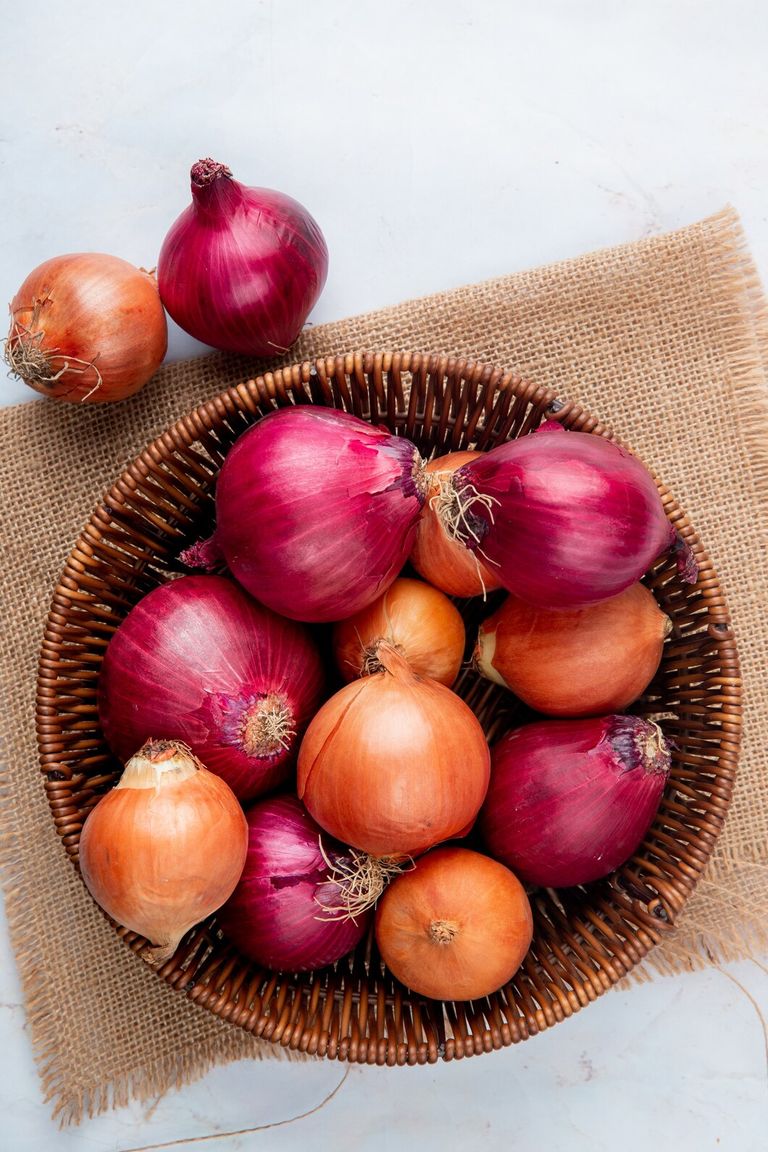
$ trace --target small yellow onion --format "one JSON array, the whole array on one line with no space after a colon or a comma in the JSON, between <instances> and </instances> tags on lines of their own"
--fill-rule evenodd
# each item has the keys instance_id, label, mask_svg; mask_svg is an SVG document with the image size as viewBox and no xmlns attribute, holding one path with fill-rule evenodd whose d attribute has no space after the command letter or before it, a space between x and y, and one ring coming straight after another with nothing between
<instances>
[{"instance_id":1,"label":"small yellow onion","mask_svg":"<svg viewBox=\"0 0 768 1152\"><path fill-rule=\"evenodd\" d=\"M336 662L341 674L346 681L382 670L377 654L381 643L388 642L395 646L406 659L414 672L431 678L450 687L458 674L465 648L465 631L460 613L447 597L431 585L414 579L399 578L379 598L356 614L334 626L332 643Z\"/></svg>"},{"instance_id":2,"label":"small yellow onion","mask_svg":"<svg viewBox=\"0 0 768 1152\"><path fill-rule=\"evenodd\" d=\"M533 925L531 908L522 884L508 868L477 852L454 846L438 848L417 860L413 869L396 878L378 903L375 926L376 939L383 960L396 978L416 993L436 999L460 1001L487 997L508 982L519 968L531 943Z\"/></svg>"},{"instance_id":3,"label":"small yellow onion","mask_svg":"<svg viewBox=\"0 0 768 1152\"><path fill-rule=\"evenodd\" d=\"M452 491L450 481L457 470L483 454L475 451L461 451L434 458L424 468L425 478L429 485L418 523L410 558L411 564L424 579L447 594L459 597L473 597L502 587L493 567L483 562L481 553L471 551L448 534L445 527L446 503L450 504Z\"/></svg>"},{"instance_id":4,"label":"small yellow onion","mask_svg":"<svg viewBox=\"0 0 768 1152\"><path fill-rule=\"evenodd\" d=\"M145 937L153 946L142 955L156 967L172 956L185 932L217 910L231 895L243 871L248 847L248 828L245 816L229 785L205 768L180 742L150 740L128 762L118 784L99 801L84 823L79 846L81 874L93 898L117 923Z\"/></svg>"}]
</instances>

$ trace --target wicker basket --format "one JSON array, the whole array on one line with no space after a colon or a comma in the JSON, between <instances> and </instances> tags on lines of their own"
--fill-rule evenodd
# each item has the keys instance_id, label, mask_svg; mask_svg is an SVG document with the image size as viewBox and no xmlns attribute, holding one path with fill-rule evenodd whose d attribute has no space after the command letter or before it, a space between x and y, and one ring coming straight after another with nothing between
<instances>
[{"instance_id":1,"label":"wicker basket","mask_svg":"<svg viewBox=\"0 0 768 1152\"><path fill-rule=\"evenodd\" d=\"M736 769L740 723L740 683L733 636L717 576L685 516L663 485L659 486L668 516L696 551L701 576L695 588L681 583L669 558L658 562L646 581L674 626L658 676L633 711L665 717L664 728L675 743L673 768L660 811L640 850L617 873L586 888L532 893L535 927L533 945L515 978L495 995L473 1003L439 1003L416 996L400 985L383 966L372 938L335 967L299 976L265 971L244 960L218 935L215 918L191 931L160 974L167 982L220 1017L283 1046L333 1058L372 1064L420 1064L485 1052L517 1042L574 1014L625 975L670 929L708 860L728 807ZM77 865L80 830L87 813L120 774L98 727L95 703L98 671L108 637L140 597L178 568L175 556L212 524L214 478L229 448L241 432L277 405L311 402L347 410L412 439L425 456L471 447L486 449L533 430L548 413L570 428L610 437L612 433L582 409L498 369L462 360L399 353L347 356L294 366L247 382L209 401L167 430L130 465L93 514L72 552L52 599L39 666L37 722L40 759L54 824L73 863ZM493 740L521 718L513 697L465 669L458 687ZM137 952L145 940L118 926L117 933Z\"/></svg>"}]
</instances>

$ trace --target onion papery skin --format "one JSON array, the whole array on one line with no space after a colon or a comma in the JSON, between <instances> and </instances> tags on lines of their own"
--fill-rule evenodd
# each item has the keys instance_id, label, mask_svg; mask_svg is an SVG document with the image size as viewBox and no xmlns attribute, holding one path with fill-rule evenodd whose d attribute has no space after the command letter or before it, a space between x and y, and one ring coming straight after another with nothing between
<instances>
[{"instance_id":1,"label":"onion papery skin","mask_svg":"<svg viewBox=\"0 0 768 1152\"><path fill-rule=\"evenodd\" d=\"M377 600L354 616L335 625L332 638L335 661L342 676L348 682L362 675L381 670L376 653L383 640L394 645L417 674L430 677L450 687L455 680L462 662L465 645L465 629L460 613L448 598L432 585L408 578L399 578Z\"/></svg>"},{"instance_id":2,"label":"onion papery skin","mask_svg":"<svg viewBox=\"0 0 768 1152\"><path fill-rule=\"evenodd\" d=\"M448 595L465 598L481 595L502 587L495 571L485 564L477 552L472 552L449 535L437 511L441 482L459 469L482 454L475 451L461 451L434 458L423 468L428 485L425 501L418 523L410 561L416 571L427 581Z\"/></svg>"},{"instance_id":3,"label":"onion papery skin","mask_svg":"<svg viewBox=\"0 0 768 1152\"><path fill-rule=\"evenodd\" d=\"M277 616L253 600L231 580L217 575L188 575L154 589L135 605L112 637L105 654L99 679L99 716L108 745L122 761L155 733L185 742L210 770L223 777L243 803L273 790L291 778L301 734L323 696L324 674L321 658L307 629Z\"/></svg>"},{"instance_id":4,"label":"onion papery skin","mask_svg":"<svg viewBox=\"0 0 768 1152\"><path fill-rule=\"evenodd\" d=\"M639 582L615 596L586 608L558 611L535 607L510 594L494 614L480 625L473 661L480 674L507 688L537 712L553 716L580 717L618 712L638 698L651 681L660 664L665 638L672 626L650 592Z\"/></svg>"},{"instance_id":5,"label":"onion papery skin","mask_svg":"<svg viewBox=\"0 0 768 1152\"><path fill-rule=\"evenodd\" d=\"M637 716L615 715L600 718L538 721L507 734L492 749L491 783L477 826L488 852L530 884L558 888L588 883L610 874L630 857L640 845L655 817L668 776L671 754L658 726Z\"/></svg>"},{"instance_id":6,"label":"onion papery skin","mask_svg":"<svg viewBox=\"0 0 768 1152\"><path fill-rule=\"evenodd\" d=\"M408 556L423 498L420 488L420 460L416 447L351 415L308 405L276 411L265 417L239 438L223 463L216 490L217 540L231 573L257 599L285 617L312 622L337 621L360 610L377 598L395 580Z\"/></svg>"},{"instance_id":7,"label":"onion papery skin","mask_svg":"<svg viewBox=\"0 0 768 1152\"><path fill-rule=\"evenodd\" d=\"M298 794L315 820L335 838L375 857L414 857L440 842L469 832L487 791L489 775L489 750L481 727L468 705L442 684L414 674L403 657L392 646L382 645L378 654L384 670L347 685L326 702L309 725L300 749L297 774Z\"/></svg>"},{"instance_id":8,"label":"onion papery skin","mask_svg":"<svg viewBox=\"0 0 768 1152\"><path fill-rule=\"evenodd\" d=\"M248 852L243 872L234 892L217 916L222 930L244 956L270 969L298 972L319 968L335 962L355 948L366 933L372 917L371 910L350 919L323 910L340 907L343 899L339 886L330 875L328 863L352 863L345 849L325 835L294 796L282 795L259 801L246 812L249 833Z\"/></svg>"},{"instance_id":9,"label":"onion papery skin","mask_svg":"<svg viewBox=\"0 0 768 1152\"><path fill-rule=\"evenodd\" d=\"M655 482L642 463L625 449L601 436L578 432L566 432L558 422L548 421L532 434L501 445L458 470L453 481L460 500L467 504L481 542L469 541L498 575L503 587L527 602L544 608L563 609L586 606L615 595L640 579L656 559L677 542L676 533L666 516ZM686 573L696 579L689 554L680 558ZM486 499L474 499L477 492Z\"/></svg>"},{"instance_id":10,"label":"onion papery skin","mask_svg":"<svg viewBox=\"0 0 768 1152\"><path fill-rule=\"evenodd\" d=\"M438 1000L457 1001L473 1000L492 994L513 978L531 944L533 926L531 908L523 886L507 868L484 855L461 847L449 846L435 849L417 860L413 869L394 879L379 902L376 915L376 940L384 962L398 980L416 993Z\"/></svg>"},{"instance_id":11,"label":"onion papery skin","mask_svg":"<svg viewBox=\"0 0 768 1152\"><path fill-rule=\"evenodd\" d=\"M328 249L318 224L299 202L278 191L246 186L233 179L228 167L208 159L197 162L191 170L192 203L175 221L163 242L158 263L158 281L162 300L170 315L188 333L212 347L247 355L272 356L287 351L298 336L325 283L328 267Z\"/></svg>"},{"instance_id":12,"label":"onion papery skin","mask_svg":"<svg viewBox=\"0 0 768 1152\"><path fill-rule=\"evenodd\" d=\"M117 923L145 937L155 947L143 954L147 961L158 966L171 956L186 932L218 909L231 895L244 867L248 843L247 823L239 803L225 782L194 758L184 746L165 740L148 742L129 761L117 785L100 799L85 821L79 843L79 863L84 882L94 899Z\"/></svg>"},{"instance_id":13,"label":"onion papery skin","mask_svg":"<svg viewBox=\"0 0 768 1152\"><path fill-rule=\"evenodd\" d=\"M156 281L150 274L117 257L99 253L78 253L55 257L41 264L29 274L10 303L11 325L4 355L11 370L41 395L65 401L97 404L118 401L135 393L144 386L161 364L167 350L167 324Z\"/></svg>"}]
</instances>

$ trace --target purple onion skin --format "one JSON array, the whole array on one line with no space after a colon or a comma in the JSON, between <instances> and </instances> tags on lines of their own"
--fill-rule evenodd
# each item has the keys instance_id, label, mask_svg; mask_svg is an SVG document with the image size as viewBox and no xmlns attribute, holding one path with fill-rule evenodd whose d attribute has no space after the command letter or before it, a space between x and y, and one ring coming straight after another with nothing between
<instances>
[{"instance_id":1,"label":"purple onion skin","mask_svg":"<svg viewBox=\"0 0 768 1152\"><path fill-rule=\"evenodd\" d=\"M670 753L658 727L636 716L614 715L600 718L536 722L513 731L499 741L492 750L490 787L478 821L478 830L489 853L529 884L558 888L587 883L608 875L626 861L642 842L656 814L669 773Z\"/></svg>"},{"instance_id":2,"label":"purple onion skin","mask_svg":"<svg viewBox=\"0 0 768 1152\"><path fill-rule=\"evenodd\" d=\"M417 475L420 460L414 445L347 414L311 406L281 409L265 417L239 438L221 468L216 490L217 540L232 574L256 598L287 618L316 622L336 621L354 614L377 598L396 579L412 547L423 497Z\"/></svg>"},{"instance_id":3,"label":"purple onion skin","mask_svg":"<svg viewBox=\"0 0 768 1152\"><path fill-rule=\"evenodd\" d=\"M482 455L457 471L454 481L457 491L467 493L468 484L495 501L490 509L476 499L471 504L481 552L508 590L532 605L550 609L582 608L617 594L636 582L662 553L676 543L676 533L667 518L654 480L640 461L624 449L602 437L586 433L566 432L558 422L548 421L533 434L516 439ZM691 579L697 578L689 550L680 562Z\"/></svg>"},{"instance_id":4,"label":"purple onion skin","mask_svg":"<svg viewBox=\"0 0 768 1152\"><path fill-rule=\"evenodd\" d=\"M217 914L223 932L244 956L267 968L295 972L311 970L333 963L354 949L369 928L371 910L352 919L324 919L322 907L332 908L340 903L340 892L335 882L329 878L328 867L319 850L321 830L294 796L275 796L258 803L248 810L249 844L244 871L233 894ZM324 852L332 862L348 858L343 847L322 832Z\"/></svg>"},{"instance_id":5,"label":"purple onion skin","mask_svg":"<svg viewBox=\"0 0 768 1152\"><path fill-rule=\"evenodd\" d=\"M99 678L99 717L107 743L122 762L126 762L148 738L181 739L207 767L225 780L242 803L264 794L290 780L303 731L323 698L325 676L320 656L306 630L291 621L281 619L254 601L231 580L215 575L187 575L152 590L134 607L116 631L107 648ZM285 748L276 743L267 750L247 749L244 726L265 697L291 713Z\"/></svg>"},{"instance_id":6,"label":"purple onion skin","mask_svg":"<svg viewBox=\"0 0 768 1152\"><path fill-rule=\"evenodd\" d=\"M226 166L204 159L193 166L191 174L192 204L178 217L165 238L158 261L158 285L162 302L175 321L188 333L215 348L249 355L274 356L292 346L325 284L329 254L320 228L308 212L292 198L274 190L247 187L234 180Z\"/></svg>"}]
</instances>

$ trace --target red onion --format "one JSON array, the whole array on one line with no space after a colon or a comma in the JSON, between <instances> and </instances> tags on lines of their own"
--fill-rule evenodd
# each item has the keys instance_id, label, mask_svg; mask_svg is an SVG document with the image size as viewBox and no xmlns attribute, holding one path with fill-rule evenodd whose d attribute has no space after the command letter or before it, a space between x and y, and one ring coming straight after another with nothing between
<instances>
[{"instance_id":1,"label":"red onion","mask_svg":"<svg viewBox=\"0 0 768 1152\"><path fill-rule=\"evenodd\" d=\"M670 752L658 726L637 716L617 715L591 719L536 722L509 733L492 748L491 784L477 825L489 853L528 883L557 888L587 883L607 875L626 861L641 843L652 822L661 799L670 766Z\"/></svg>"},{"instance_id":2,"label":"red onion","mask_svg":"<svg viewBox=\"0 0 768 1152\"><path fill-rule=\"evenodd\" d=\"M370 604L393 583L410 552L423 499L419 456L414 445L348 414L311 406L282 409L263 418L238 440L224 462L217 484L216 501L217 523L216 540L234 577L251 593L274 610L292 619L321 622L344 619Z\"/></svg>"},{"instance_id":3,"label":"red onion","mask_svg":"<svg viewBox=\"0 0 768 1152\"><path fill-rule=\"evenodd\" d=\"M158 261L158 282L161 298L168 312L185 331L215 348L251 355L272 355L285 351L292 345L324 287L329 258L325 241L317 223L298 202L279 192L262 188L248 188L232 178L230 169L208 158L197 162L191 169L192 204L180 215L165 238Z\"/></svg>"},{"instance_id":4,"label":"red onion","mask_svg":"<svg viewBox=\"0 0 768 1152\"><path fill-rule=\"evenodd\" d=\"M697 564L667 518L655 482L642 463L628 451L598 435L566 431L558 422L548 421L533 434L506 443L461 467L454 475L454 524L461 505L465 519L465 542L470 549L477 549L505 587L523 600L542 608L575 608L590 605L617 594L638 580L664 550L678 548L678 566L685 580L695 582Z\"/></svg>"},{"instance_id":5,"label":"red onion","mask_svg":"<svg viewBox=\"0 0 768 1152\"><path fill-rule=\"evenodd\" d=\"M304 971L329 965L351 951L363 937L372 918L369 910L352 919L342 917L332 911L343 904L342 888L331 875L331 869L354 865L343 847L325 835L315 823L295 797L285 795L262 800L246 813L249 831L248 852L244 870L235 891L217 914L223 932L244 955L264 966L275 970Z\"/></svg>"},{"instance_id":6,"label":"red onion","mask_svg":"<svg viewBox=\"0 0 768 1152\"><path fill-rule=\"evenodd\" d=\"M308 633L295 623L281 619L251 599L231 581L221 576L183 576L148 593L129 613L108 644L99 680L99 715L107 743L124 762L149 738L184 741L209 769L224 779L242 802L280 786L288 777L294 764L301 733L320 703L324 676L320 657Z\"/></svg>"}]
</instances>

